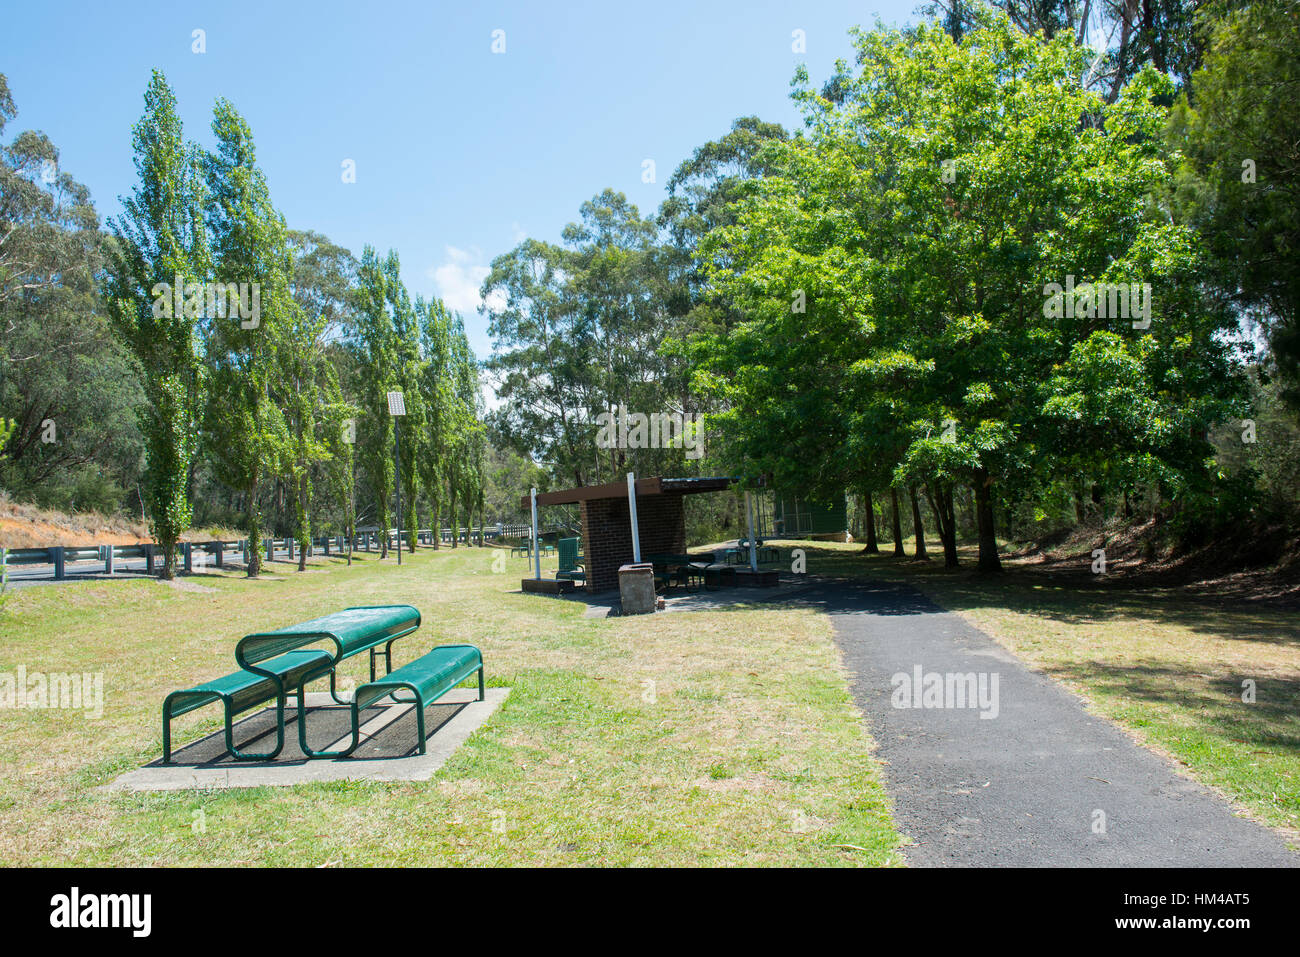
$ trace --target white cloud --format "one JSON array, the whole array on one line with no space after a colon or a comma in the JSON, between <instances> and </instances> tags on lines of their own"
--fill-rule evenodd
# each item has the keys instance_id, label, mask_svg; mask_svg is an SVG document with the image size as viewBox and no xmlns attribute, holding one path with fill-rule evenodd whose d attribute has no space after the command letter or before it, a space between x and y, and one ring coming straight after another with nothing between
<instances>
[{"instance_id":1,"label":"white cloud","mask_svg":"<svg viewBox=\"0 0 1300 957\"><path fill-rule=\"evenodd\" d=\"M482 252L476 247L466 250L447 245L444 263L429 268L428 273L434 283L437 294L450 309L466 315L475 315L482 302L479 292L483 282L490 272L490 268L484 260Z\"/></svg>"}]
</instances>

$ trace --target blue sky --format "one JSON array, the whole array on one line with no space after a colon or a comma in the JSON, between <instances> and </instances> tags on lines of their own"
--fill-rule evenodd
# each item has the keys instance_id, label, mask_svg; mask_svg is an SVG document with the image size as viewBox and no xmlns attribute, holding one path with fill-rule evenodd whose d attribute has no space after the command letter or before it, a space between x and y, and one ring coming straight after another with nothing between
<instances>
[{"instance_id":1,"label":"blue sky","mask_svg":"<svg viewBox=\"0 0 1300 957\"><path fill-rule=\"evenodd\" d=\"M913 21L918 0L874 0L798 5L766 2L534 3L186 2L117 4L49 2L21 4L7 12L0 61L20 114L9 130L43 129L61 151L61 168L89 187L102 217L113 214L134 182L130 135L152 67L163 70L178 97L187 137L209 146L211 107L218 96L229 98L250 122L275 201L293 227L315 229L359 254L364 244L397 249L412 293L438 294L463 314L478 356L490 352L485 320L476 313L478 287L490 261L527 235L555 241L583 202L607 186L624 192L645 214L657 209L672 171L697 146L726 132L734 118L752 113L794 127L798 118L788 98L790 77L801 61L819 81L850 51L849 26ZM805 31L806 54L791 52L794 30ZM505 53L492 53L493 30L505 31ZM342 182L342 163L355 161L356 183ZM655 162L656 183L641 181L645 159ZM206 53L193 53L195 29L203 29Z\"/></svg>"}]
</instances>

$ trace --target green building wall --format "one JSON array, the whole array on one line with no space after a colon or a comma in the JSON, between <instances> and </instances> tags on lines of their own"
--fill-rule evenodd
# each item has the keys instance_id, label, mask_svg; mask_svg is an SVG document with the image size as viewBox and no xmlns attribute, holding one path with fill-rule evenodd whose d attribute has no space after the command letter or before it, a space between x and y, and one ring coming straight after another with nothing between
<instances>
[{"instance_id":1,"label":"green building wall","mask_svg":"<svg viewBox=\"0 0 1300 957\"><path fill-rule=\"evenodd\" d=\"M791 538L826 535L834 535L845 532L848 526L846 498L842 493L829 500L816 500L779 492L774 494L773 531L778 537Z\"/></svg>"}]
</instances>

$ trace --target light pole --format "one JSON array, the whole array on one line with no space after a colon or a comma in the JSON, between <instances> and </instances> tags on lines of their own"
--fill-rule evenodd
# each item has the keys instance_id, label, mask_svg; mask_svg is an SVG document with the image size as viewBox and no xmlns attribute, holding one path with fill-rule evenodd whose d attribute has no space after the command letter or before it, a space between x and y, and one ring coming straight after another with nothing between
<instances>
[{"instance_id":1,"label":"light pole","mask_svg":"<svg viewBox=\"0 0 1300 957\"><path fill-rule=\"evenodd\" d=\"M404 396L402 392L387 392L387 398L389 414L394 418L395 436L395 476L397 511L396 519L397 537L397 562L400 567L402 561L401 494L400 417L405 416ZM385 528L384 535L388 534Z\"/></svg>"}]
</instances>

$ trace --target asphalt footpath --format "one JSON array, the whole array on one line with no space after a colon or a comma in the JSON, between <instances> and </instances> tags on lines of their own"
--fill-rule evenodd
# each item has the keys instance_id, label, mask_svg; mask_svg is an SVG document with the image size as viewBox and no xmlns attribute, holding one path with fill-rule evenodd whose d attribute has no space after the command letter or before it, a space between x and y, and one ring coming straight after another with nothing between
<instances>
[{"instance_id":1,"label":"asphalt footpath","mask_svg":"<svg viewBox=\"0 0 1300 957\"><path fill-rule=\"evenodd\" d=\"M956 614L946 612L909 586L884 582L814 581L795 601L827 611L852 679L852 692L876 739L899 829L913 842L903 853L912 866L1296 867L1300 858L1276 832L1236 815L1221 796L1177 773L1165 759L1139 746L1110 722L1087 713L1077 695L1036 671Z\"/></svg>"}]
</instances>

